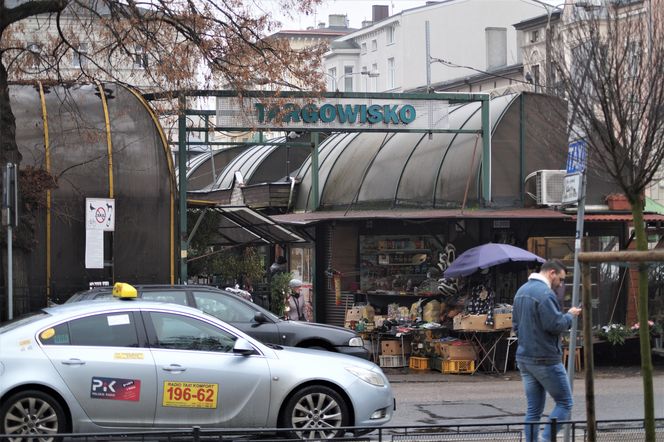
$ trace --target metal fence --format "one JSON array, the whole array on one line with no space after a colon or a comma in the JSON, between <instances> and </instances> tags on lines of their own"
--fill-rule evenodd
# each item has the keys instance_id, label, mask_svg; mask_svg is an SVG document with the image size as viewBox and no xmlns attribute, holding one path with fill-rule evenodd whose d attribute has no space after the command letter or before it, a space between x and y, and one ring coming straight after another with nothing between
<instances>
[{"instance_id":1,"label":"metal fence","mask_svg":"<svg viewBox=\"0 0 664 442\"><path fill-rule=\"evenodd\" d=\"M486 423L482 424L447 425L391 426L358 429L351 427L344 428L346 436L334 439L337 441L368 442L444 442L451 441L460 442L483 441L524 441L523 423ZM64 434L58 435L65 441L80 442L95 441L150 442L211 441L268 442L272 441L285 442L302 440L293 436L290 430L282 429L202 429L198 427L185 429L143 432L123 432ZM645 441L644 420L597 421L596 442L641 442ZM560 422L570 426L570 440L574 442L587 441L587 429L585 421ZM25 442L33 440L48 441L48 439L31 434L23 436L9 435L0 435L0 441ZM656 424L656 440L647 442L664 442L664 419L657 419ZM553 441L563 441L563 431L560 432ZM367 433L360 435L353 435L356 429ZM314 440L303 435L302 439ZM543 422L539 425L549 424Z\"/></svg>"}]
</instances>

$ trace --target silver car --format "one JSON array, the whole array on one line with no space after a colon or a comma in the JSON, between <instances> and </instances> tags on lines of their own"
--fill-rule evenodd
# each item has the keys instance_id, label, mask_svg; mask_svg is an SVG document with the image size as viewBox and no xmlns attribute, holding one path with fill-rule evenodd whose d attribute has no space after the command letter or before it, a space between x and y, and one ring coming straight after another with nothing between
<instances>
[{"instance_id":1,"label":"silver car","mask_svg":"<svg viewBox=\"0 0 664 442\"><path fill-rule=\"evenodd\" d=\"M139 300L76 303L52 307L0 327L0 434L19 435L32 434L49 436L57 433L102 432L148 429L182 428L194 426L225 428L290 428L292 437L327 438L341 436L339 428L347 426L371 428L389 423L394 411L393 393L386 377L378 366L360 358L316 350L265 345L218 319L190 307Z\"/></svg>"}]
</instances>

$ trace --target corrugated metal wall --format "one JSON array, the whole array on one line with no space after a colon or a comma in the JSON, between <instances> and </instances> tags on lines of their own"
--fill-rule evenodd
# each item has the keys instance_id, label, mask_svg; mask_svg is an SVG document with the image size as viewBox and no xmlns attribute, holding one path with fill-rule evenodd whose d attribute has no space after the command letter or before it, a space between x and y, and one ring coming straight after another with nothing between
<instances>
[{"instance_id":1,"label":"corrugated metal wall","mask_svg":"<svg viewBox=\"0 0 664 442\"><path fill-rule=\"evenodd\" d=\"M357 225L336 223L327 225L321 228L320 236L324 252L320 275L323 289L321 293L324 310L321 322L334 325L343 326L346 308L352 306L354 301L354 293L358 285L359 277L358 270L358 238L359 230ZM341 303L337 304L332 277L324 273L329 269L333 269L342 273L342 290Z\"/></svg>"}]
</instances>

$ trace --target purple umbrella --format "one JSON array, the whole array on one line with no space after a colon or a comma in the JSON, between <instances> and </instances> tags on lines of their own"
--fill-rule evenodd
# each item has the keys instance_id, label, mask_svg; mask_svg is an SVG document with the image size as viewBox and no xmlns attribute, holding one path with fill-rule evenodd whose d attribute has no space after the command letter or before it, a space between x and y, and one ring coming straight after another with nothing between
<instances>
[{"instance_id":1,"label":"purple umbrella","mask_svg":"<svg viewBox=\"0 0 664 442\"><path fill-rule=\"evenodd\" d=\"M470 275L478 271L494 266L510 262L518 262L545 263L544 259L528 251L508 244L489 243L472 248L459 255L444 272L444 276L448 278L461 277Z\"/></svg>"}]
</instances>

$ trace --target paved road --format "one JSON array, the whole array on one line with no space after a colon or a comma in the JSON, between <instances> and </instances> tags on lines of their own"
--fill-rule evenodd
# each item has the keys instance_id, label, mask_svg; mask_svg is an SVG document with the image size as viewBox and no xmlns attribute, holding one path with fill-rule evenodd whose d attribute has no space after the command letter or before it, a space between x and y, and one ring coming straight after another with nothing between
<instances>
[{"instance_id":1,"label":"paved road","mask_svg":"<svg viewBox=\"0 0 664 442\"><path fill-rule=\"evenodd\" d=\"M397 402L397 411L390 425L461 424L470 424L496 422L505 423L522 421L525 408L525 402L522 385L517 372L509 372L505 375L442 375L436 372L428 372L411 376L385 370L391 380ZM638 368L624 368L610 373L599 373L595 379L595 391L596 415L598 420L643 419L643 386ZM574 386L575 409L573 420L585 420L585 388L583 376L577 376ZM655 372L654 382L655 396L655 416L664 419L664 370L660 369ZM552 408L552 400L548 397L546 413Z\"/></svg>"}]
</instances>

